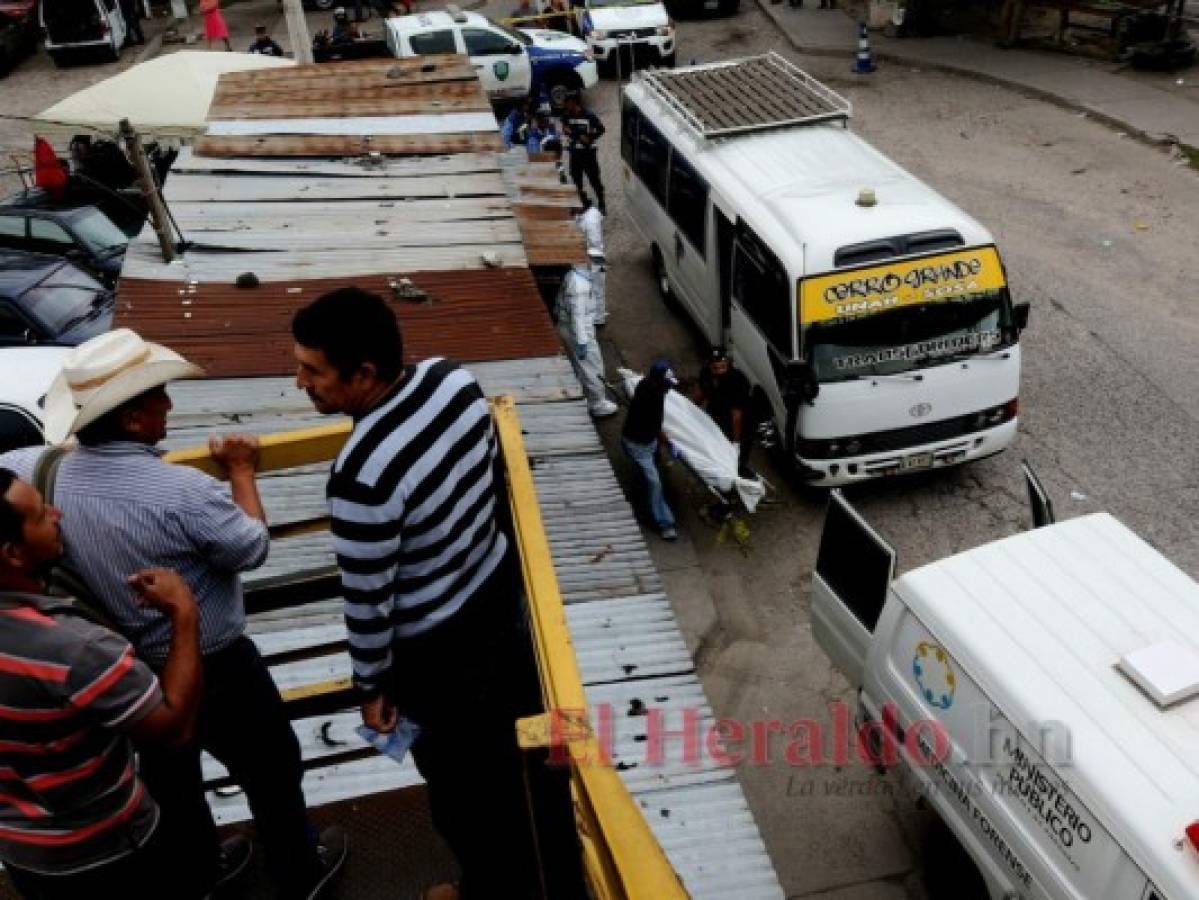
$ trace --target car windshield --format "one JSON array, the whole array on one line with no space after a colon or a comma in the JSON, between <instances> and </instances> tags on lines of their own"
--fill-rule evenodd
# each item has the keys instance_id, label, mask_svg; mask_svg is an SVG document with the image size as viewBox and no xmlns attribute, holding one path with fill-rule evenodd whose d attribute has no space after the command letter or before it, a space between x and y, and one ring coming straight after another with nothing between
<instances>
[{"instance_id":1,"label":"car windshield","mask_svg":"<svg viewBox=\"0 0 1199 900\"><path fill-rule=\"evenodd\" d=\"M508 36L524 45L530 45L533 43L532 38L520 31L509 26L499 23L495 23L497 28L504 32Z\"/></svg>"},{"instance_id":2,"label":"car windshield","mask_svg":"<svg viewBox=\"0 0 1199 900\"><path fill-rule=\"evenodd\" d=\"M93 282L90 284L42 284L27 292L20 300L20 304L39 321L53 337L57 337L69 327L88 317L106 297L100 285Z\"/></svg>"},{"instance_id":3,"label":"car windshield","mask_svg":"<svg viewBox=\"0 0 1199 900\"><path fill-rule=\"evenodd\" d=\"M93 208L73 218L72 225L78 237L87 248L95 253L101 253L125 247L129 241L128 237L105 213Z\"/></svg>"},{"instance_id":4,"label":"car windshield","mask_svg":"<svg viewBox=\"0 0 1199 900\"><path fill-rule=\"evenodd\" d=\"M894 374L943 363L953 359L992 351L1002 346L1011 332L1010 301L1005 288L973 294L957 300L909 306L863 316L846 321L812 324L805 329L804 343L814 371L821 382L840 381L864 376Z\"/></svg>"}]
</instances>

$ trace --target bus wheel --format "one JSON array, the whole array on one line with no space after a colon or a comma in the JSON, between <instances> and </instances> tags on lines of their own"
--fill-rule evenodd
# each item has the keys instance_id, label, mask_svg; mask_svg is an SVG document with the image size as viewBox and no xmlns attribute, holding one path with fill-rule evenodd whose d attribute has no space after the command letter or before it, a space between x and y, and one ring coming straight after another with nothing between
<instances>
[{"instance_id":1,"label":"bus wheel","mask_svg":"<svg viewBox=\"0 0 1199 900\"><path fill-rule=\"evenodd\" d=\"M674 296L671 288L669 276L661 252L655 245L652 250L652 261L654 278L658 292L662 300L668 305L674 305Z\"/></svg>"}]
</instances>

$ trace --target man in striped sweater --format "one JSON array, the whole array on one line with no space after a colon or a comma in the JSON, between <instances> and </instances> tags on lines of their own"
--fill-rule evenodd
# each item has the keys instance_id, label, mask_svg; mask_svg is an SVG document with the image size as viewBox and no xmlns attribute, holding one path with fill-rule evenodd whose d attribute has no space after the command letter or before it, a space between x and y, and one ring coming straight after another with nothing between
<instances>
[{"instance_id":1,"label":"man in striped sweater","mask_svg":"<svg viewBox=\"0 0 1199 900\"><path fill-rule=\"evenodd\" d=\"M201 691L198 615L194 596L177 573L166 569L139 571L126 582L129 594L168 619L169 649L160 678L135 656L129 642L85 617L67 600L48 596L44 573L64 555L60 512L7 469L0 469L0 859L21 895L32 900L120 897L130 900L154 900L167 896L188 900L206 895L205 886L177 878L181 860L163 836L158 808L137 774L129 736L149 744L185 743L194 729Z\"/></svg>"},{"instance_id":2,"label":"man in striped sweater","mask_svg":"<svg viewBox=\"0 0 1199 900\"><path fill-rule=\"evenodd\" d=\"M327 489L334 546L341 571L355 684L361 692L363 723L380 733L391 733L402 715L421 728L411 752L427 784L434 823L458 859L463 874L460 886L441 886L428 896L521 898L530 895L534 866L514 720L536 710L536 680L519 614L519 594L507 538L496 521L503 502L497 490L497 441L484 395L472 375L452 362L435 358L405 367L399 323L380 297L351 287L328 293L297 314L293 323L298 384L322 414L345 413L354 419L354 431L333 466Z\"/></svg>"}]
</instances>

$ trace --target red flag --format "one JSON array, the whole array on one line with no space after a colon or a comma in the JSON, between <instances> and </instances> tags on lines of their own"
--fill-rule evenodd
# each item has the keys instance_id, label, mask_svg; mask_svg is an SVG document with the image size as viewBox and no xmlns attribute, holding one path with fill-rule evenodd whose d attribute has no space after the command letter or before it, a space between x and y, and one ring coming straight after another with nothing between
<instances>
[{"instance_id":1,"label":"red flag","mask_svg":"<svg viewBox=\"0 0 1199 900\"><path fill-rule=\"evenodd\" d=\"M34 159L35 167L35 184L44 189L55 199L59 199L65 194L67 183L67 173L52 146L43 137L35 137Z\"/></svg>"}]
</instances>

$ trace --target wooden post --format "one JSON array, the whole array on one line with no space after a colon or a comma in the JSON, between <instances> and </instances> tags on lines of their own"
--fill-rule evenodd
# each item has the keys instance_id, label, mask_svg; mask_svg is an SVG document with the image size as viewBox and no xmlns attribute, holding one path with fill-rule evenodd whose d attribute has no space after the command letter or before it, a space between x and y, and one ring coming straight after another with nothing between
<instances>
[{"instance_id":1,"label":"wooden post","mask_svg":"<svg viewBox=\"0 0 1199 900\"><path fill-rule=\"evenodd\" d=\"M313 64L312 45L300 0L283 0L285 15L294 61L298 64Z\"/></svg>"},{"instance_id":2,"label":"wooden post","mask_svg":"<svg viewBox=\"0 0 1199 900\"><path fill-rule=\"evenodd\" d=\"M147 158L139 136L132 126L128 119L122 119L119 126L121 135L132 163L138 174L139 187L148 204L150 219L158 239L164 262L171 262L176 255L165 205L160 193L155 175Z\"/></svg>"}]
</instances>

